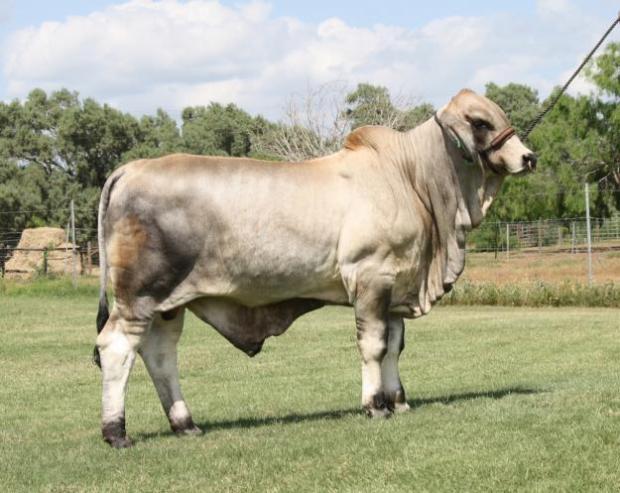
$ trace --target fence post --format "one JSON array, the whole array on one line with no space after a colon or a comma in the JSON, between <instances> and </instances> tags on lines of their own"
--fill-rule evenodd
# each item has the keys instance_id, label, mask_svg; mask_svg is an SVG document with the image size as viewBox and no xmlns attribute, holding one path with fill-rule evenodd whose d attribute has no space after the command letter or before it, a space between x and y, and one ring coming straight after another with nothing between
<instances>
[{"instance_id":1,"label":"fence post","mask_svg":"<svg viewBox=\"0 0 620 493\"><path fill-rule=\"evenodd\" d=\"M46 246L43 251L43 264L42 268L44 277L47 277L48 273L48 249Z\"/></svg>"},{"instance_id":2,"label":"fence post","mask_svg":"<svg viewBox=\"0 0 620 493\"><path fill-rule=\"evenodd\" d=\"M588 272L588 285L591 286L592 284L592 244L591 233L590 214L589 193L589 189L587 181L585 184L585 196L586 218L587 240L587 250Z\"/></svg>"},{"instance_id":3,"label":"fence post","mask_svg":"<svg viewBox=\"0 0 620 493\"><path fill-rule=\"evenodd\" d=\"M70 219L67 223L65 233L65 249L63 263L63 276L66 276L68 273L68 265L67 267L69 256L69 246L68 248L70 237Z\"/></svg>"},{"instance_id":4,"label":"fence post","mask_svg":"<svg viewBox=\"0 0 620 493\"><path fill-rule=\"evenodd\" d=\"M87 243L87 262L86 260L87 271L88 275L91 275L92 271L92 250L91 243L89 240Z\"/></svg>"},{"instance_id":5,"label":"fence post","mask_svg":"<svg viewBox=\"0 0 620 493\"><path fill-rule=\"evenodd\" d=\"M594 241L596 241L598 244L601 240L600 225L600 221L596 219L595 218L595 223L594 232L595 230Z\"/></svg>"},{"instance_id":6,"label":"fence post","mask_svg":"<svg viewBox=\"0 0 620 493\"><path fill-rule=\"evenodd\" d=\"M510 250L510 234L509 223L506 223L506 259L509 260Z\"/></svg>"},{"instance_id":7,"label":"fence post","mask_svg":"<svg viewBox=\"0 0 620 493\"><path fill-rule=\"evenodd\" d=\"M571 222L571 233L572 237L571 248L571 253L574 254L576 253L576 226L575 221Z\"/></svg>"},{"instance_id":8,"label":"fence post","mask_svg":"<svg viewBox=\"0 0 620 493\"><path fill-rule=\"evenodd\" d=\"M537 232L538 240L538 249L539 253L541 252L542 248L542 219L539 219L538 224Z\"/></svg>"},{"instance_id":9,"label":"fence post","mask_svg":"<svg viewBox=\"0 0 620 493\"><path fill-rule=\"evenodd\" d=\"M77 286L77 277L76 254L76 244L75 225L75 221L74 202L72 199L70 203L71 221L72 248L72 277L73 287L76 288Z\"/></svg>"}]
</instances>

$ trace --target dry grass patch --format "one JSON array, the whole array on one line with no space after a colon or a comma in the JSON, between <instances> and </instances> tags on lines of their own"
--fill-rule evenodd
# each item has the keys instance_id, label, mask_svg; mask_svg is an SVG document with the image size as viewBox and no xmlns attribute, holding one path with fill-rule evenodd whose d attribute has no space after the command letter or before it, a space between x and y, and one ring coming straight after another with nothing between
<instances>
[{"instance_id":1,"label":"dry grass patch","mask_svg":"<svg viewBox=\"0 0 620 493\"><path fill-rule=\"evenodd\" d=\"M468 281L472 283L492 283L500 285L513 284L525 284L537 282L543 282L548 284L575 283L587 283L587 257L585 253L572 254L568 253L533 253L511 253L507 260L505 253L500 253L496 259L493 253L472 253L467 255L467 263L461 281ZM608 251L606 252L594 252L593 257L593 270L595 282L599 284L618 283L620 279L620 251Z\"/></svg>"}]
</instances>

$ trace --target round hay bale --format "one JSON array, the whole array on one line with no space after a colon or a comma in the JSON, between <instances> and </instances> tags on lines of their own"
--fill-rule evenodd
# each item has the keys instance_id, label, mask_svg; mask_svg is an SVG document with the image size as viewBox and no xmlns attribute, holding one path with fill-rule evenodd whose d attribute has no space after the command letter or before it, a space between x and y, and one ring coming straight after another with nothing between
<instances>
[{"instance_id":1,"label":"round hay bale","mask_svg":"<svg viewBox=\"0 0 620 493\"><path fill-rule=\"evenodd\" d=\"M25 229L22 233L19 243L5 266L5 277L13 279L29 279L44 270L44 263L45 251L47 248L47 273L70 274L72 270L72 244L66 242L66 232L60 228L41 227L37 228ZM76 262L78 273L82 272L78 256Z\"/></svg>"}]
</instances>

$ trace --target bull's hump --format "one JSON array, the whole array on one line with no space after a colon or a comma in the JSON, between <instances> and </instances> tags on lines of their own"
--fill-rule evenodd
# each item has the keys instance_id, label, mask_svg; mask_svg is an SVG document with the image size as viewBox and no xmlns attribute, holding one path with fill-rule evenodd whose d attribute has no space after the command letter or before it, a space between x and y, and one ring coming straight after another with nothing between
<instances>
[{"instance_id":1,"label":"bull's hump","mask_svg":"<svg viewBox=\"0 0 620 493\"><path fill-rule=\"evenodd\" d=\"M356 129L346 137L344 145L345 149L352 151L355 151L366 148L378 151L390 143L394 136L399 135L399 133L387 127L379 126L364 126Z\"/></svg>"}]
</instances>

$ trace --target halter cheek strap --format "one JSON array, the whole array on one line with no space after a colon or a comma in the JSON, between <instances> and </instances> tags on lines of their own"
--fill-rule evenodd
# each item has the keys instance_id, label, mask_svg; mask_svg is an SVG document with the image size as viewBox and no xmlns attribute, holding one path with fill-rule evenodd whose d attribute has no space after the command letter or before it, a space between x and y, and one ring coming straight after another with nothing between
<instances>
[{"instance_id":1,"label":"halter cheek strap","mask_svg":"<svg viewBox=\"0 0 620 493\"><path fill-rule=\"evenodd\" d=\"M462 158L468 163L473 164L474 160L472 155L467 147L456 133L450 127L446 128L435 112L434 117L436 122L442 130L444 132L448 135L461 154Z\"/></svg>"},{"instance_id":2,"label":"halter cheek strap","mask_svg":"<svg viewBox=\"0 0 620 493\"><path fill-rule=\"evenodd\" d=\"M480 151L478 153L489 169L496 174L500 175L503 173L488 159L488 154L501 148L516 132L513 127L507 127L496 136L487 147ZM464 160L469 163L473 163L474 160L472 155L467 148L456 132L452 131L450 128L446 128L435 113L434 118L436 122L444 132L448 134L455 145L459 150Z\"/></svg>"}]
</instances>

